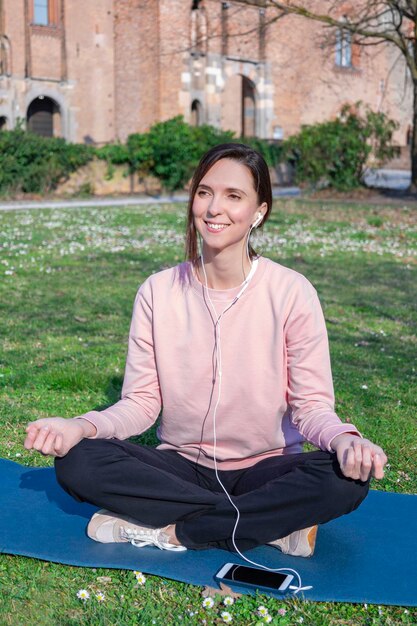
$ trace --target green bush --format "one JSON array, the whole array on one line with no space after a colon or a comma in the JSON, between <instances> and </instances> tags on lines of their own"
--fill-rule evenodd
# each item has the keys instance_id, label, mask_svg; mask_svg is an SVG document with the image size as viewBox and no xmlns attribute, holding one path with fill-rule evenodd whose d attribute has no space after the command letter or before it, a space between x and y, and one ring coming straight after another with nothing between
<instances>
[{"instance_id":1,"label":"green bush","mask_svg":"<svg viewBox=\"0 0 417 626\"><path fill-rule=\"evenodd\" d=\"M126 145L118 144L110 144L101 148L97 152L98 156L115 165L127 163L130 173L152 174L159 179L166 190L171 191L183 188L191 176L201 157L207 150L222 143L239 142L246 143L259 151L264 157L269 165L274 166L279 160L282 153L282 148L265 140L254 138L235 138L233 131L225 131L206 124L197 127L191 126L185 122L182 116L178 116L166 121L157 123L150 128L149 132L142 134L137 133L129 135Z\"/></svg>"},{"instance_id":2,"label":"green bush","mask_svg":"<svg viewBox=\"0 0 417 626\"><path fill-rule=\"evenodd\" d=\"M1 131L0 136L0 193L4 195L23 192L28 193L47 193L54 189L60 181L68 177L70 173L79 168L93 158L94 151L90 146L66 143L62 138L46 138L30 133L19 128L11 131Z\"/></svg>"},{"instance_id":3,"label":"green bush","mask_svg":"<svg viewBox=\"0 0 417 626\"><path fill-rule=\"evenodd\" d=\"M146 174L151 171L154 165L154 153L148 134L135 133L130 135L127 140L127 148L129 156L129 164L131 172L138 172L142 174Z\"/></svg>"},{"instance_id":4,"label":"green bush","mask_svg":"<svg viewBox=\"0 0 417 626\"><path fill-rule=\"evenodd\" d=\"M269 167L274 167L282 160L283 156L283 150L282 143L273 142L263 139L255 137L250 137L244 138L243 136L240 141L258 151L264 158Z\"/></svg>"},{"instance_id":5,"label":"green bush","mask_svg":"<svg viewBox=\"0 0 417 626\"><path fill-rule=\"evenodd\" d=\"M183 188L189 179L200 158L205 151L217 144L232 140L234 133L221 131L208 125L197 127L191 126L184 121L182 116L178 116L171 119L154 124L146 134L130 134L127 142L131 171L148 172L158 178L166 190L171 191Z\"/></svg>"},{"instance_id":6,"label":"green bush","mask_svg":"<svg viewBox=\"0 0 417 626\"><path fill-rule=\"evenodd\" d=\"M160 179L164 187L170 191L182 188L190 178L202 155L208 150L218 144L234 141L234 133L230 131L223 131L207 124L197 127L189 125L184 121L182 116L178 116L169 120L153 125L147 135L152 154L152 164L150 168L151 173Z\"/></svg>"},{"instance_id":7,"label":"green bush","mask_svg":"<svg viewBox=\"0 0 417 626\"><path fill-rule=\"evenodd\" d=\"M127 145L117 142L119 143L108 144L96 149L96 156L101 159L106 161L114 165L121 165L130 163L130 157Z\"/></svg>"},{"instance_id":8,"label":"green bush","mask_svg":"<svg viewBox=\"0 0 417 626\"><path fill-rule=\"evenodd\" d=\"M154 175L160 180L163 187L169 191L184 188L199 160L206 151L218 144L238 141L249 145L261 152L269 165L276 165L281 155L281 147L258 138L245 138L235 139L233 131L224 131L208 125L194 127L184 122L182 115L153 125L147 133L136 133L129 135L126 144L118 142L96 148L82 144L71 144L60 138L45 138L25 131L21 128L0 133L0 194L33 193L48 193L70 174L96 156L108 163L107 179L114 175L114 165L126 165L126 174Z\"/></svg>"},{"instance_id":9,"label":"green bush","mask_svg":"<svg viewBox=\"0 0 417 626\"><path fill-rule=\"evenodd\" d=\"M153 165L152 152L147 134L134 133L129 136L125 145L119 142L105 145L95 150L97 157L108 162L109 165L127 165L129 172L134 172L141 171L147 173Z\"/></svg>"},{"instance_id":10,"label":"green bush","mask_svg":"<svg viewBox=\"0 0 417 626\"><path fill-rule=\"evenodd\" d=\"M182 116L178 116L169 120L157 123L152 126L147 134L147 138L152 156L152 164L150 168L150 173L159 178L164 188L169 191L182 188L191 175L196 158L196 147L193 138L193 132L191 126L184 122Z\"/></svg>"},{"instance_id":11,"label":"green bush","mask_svg":"<svg viewBox=\"0 0 417 626\"><path fill-rule=\"evenodd\" d=\"M195 145L197 163L203 154L213 147L220 144L233 142L236 141L233 131L227 131L219 129L207 124L199 126L194 126L190 127L192 131L193 140Z\"/></svg>"},{"instance_id":12,"label":"green bush","mask_svg":"<svg viewBox=\"0 0 417 626\"><path fill-rule=\"evenodd\" d=\"M196 150L198 159L208 150L215 146L223 143L238 142L248 145L259 152L265 159L268 165L272 167L276 165L282 158L282 147L280 144L256 137L244 137L236 138L233 131L221 130L209 125L203 125L198 127L192 127L192 132L196 146Z\"/></svg>"},{"instance_id":13,"label":"green bush","mask_svg":"<svg viewBox=\"0 0 417 626\"><path fill-rule=\"evenodd\" d=\"M393 133L399 125L381 112L376 113L367 108L361 113L361 103L357 103L354 107L347 105L342 108L340 115L337 119L324 123L302 127L301 131L284 142L283 147L283 155L288 160L294 162L297 182L318 186L328 186L340 190L348 190L360 186L366 165L371 154L377 164L394 157L398 150L392 144Z\"/></svg>"}]
</instances>

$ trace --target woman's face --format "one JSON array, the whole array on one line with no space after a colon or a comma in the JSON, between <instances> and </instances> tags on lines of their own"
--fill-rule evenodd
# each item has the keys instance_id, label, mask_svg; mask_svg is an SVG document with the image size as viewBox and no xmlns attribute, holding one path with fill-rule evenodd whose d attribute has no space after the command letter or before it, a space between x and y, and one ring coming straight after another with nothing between
<instances>
[{"instance_id":1,"label":"woman's face","mask_svg":"<svg viewBox=\"0 0 417 626\"><path fill-rule=\"evenodd\" d=\"M267 207L266 202L258 207L258 200L251 171L243 164L231 159L224 158L216 162L205 175L200 182L195 194L192 207L195 225L206 246L218 252L229 247L233 247L240 250L252 225L260 213L265 214Z\"/></svg>"}]
</instances>

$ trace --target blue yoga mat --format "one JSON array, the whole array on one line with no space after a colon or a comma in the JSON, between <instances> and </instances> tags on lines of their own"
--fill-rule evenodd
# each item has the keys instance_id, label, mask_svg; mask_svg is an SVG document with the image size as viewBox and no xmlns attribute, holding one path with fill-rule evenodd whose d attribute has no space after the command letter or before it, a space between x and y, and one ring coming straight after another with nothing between
<instances>
[{"instance_id":1,"label":"blue yoga mat","mask_svg":"<svg viewBox=\"0 0 417 626\"><path fill-rule=\"evenodd\" d=\"M307 559L288 556L269 546L262 546L245 554L251 559L273 568L284 567L295 568L301 576L303 585L312 585L313 589L303 592L307 600L367 603L408 606L417 606L417 496L372 491L358 510L320 527L314 557ZM89 539L85 533L87 522L97 508L87 504L77 503L58 486L53 468L36 468L26 467L0 458L1 509L0 518L0 552L26 556L75 566L132 569L197 585L217 587L213 577L216 571L226 562L245 563L237 555L220 550L173 552L161 551L153 547L138 549L129 544L99 544ZM242 586L238 591L248 593Z\"/></svg>"}]
</instances>

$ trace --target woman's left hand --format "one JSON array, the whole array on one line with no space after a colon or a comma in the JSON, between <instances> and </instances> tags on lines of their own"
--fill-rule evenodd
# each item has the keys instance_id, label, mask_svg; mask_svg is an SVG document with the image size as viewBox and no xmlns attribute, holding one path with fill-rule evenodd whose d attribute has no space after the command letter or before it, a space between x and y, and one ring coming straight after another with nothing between
<instances>
[{"instance_id":1,"label":"woman's left hand","mask_svg":"<svg viewBox=\"0 0 417 626\"><path fill-rule=\"evenodd\" d=\"M341 470L346 477L365 482L371 476L377 479L382 479L384 476L384 467L387 462L387 458L384 452L380 447L368 440L352 434L347 433L336 436L331 443L331 448L336 452Z\"/></svg>"}]
</instances>

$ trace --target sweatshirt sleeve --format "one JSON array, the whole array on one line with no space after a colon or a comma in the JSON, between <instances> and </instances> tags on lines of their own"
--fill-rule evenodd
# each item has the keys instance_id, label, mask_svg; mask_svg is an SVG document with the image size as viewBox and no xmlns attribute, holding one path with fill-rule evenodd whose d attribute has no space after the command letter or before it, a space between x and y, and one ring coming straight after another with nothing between
<instances>
[{"instance_id":1,"label":"sweatshirt sleeve","mask_svg":"<svg viewBox=\"0 0 417 626\"><path fill-rule=\"evenodd\" d=\"M147 281L139 290L135 300L128 342L128 351L121 397L120 401L102 411L91 411L83 415L78 416L92 423L96 427L97 432L94 438L110 438L125 439L131 436L140 434L146 430L157 420L161 407L161 398L154 351L152 324L152 301L150 288Z\"/></svg>"},{"instance_id":2,"label":"sweatshirt sleeve","mask_svg":"<svg viewBox=\"0 0 417 626\"><path fill-rule=\"evenodd\" d=\"M335 436L345 433L360 434L352 424L343 424L334 410L334 394L327 334L323 312L315 289L307 282L298 292L286 322L285 334L286 338L288 381L288 401L292 409L292 421L304 438L320 449L331 451L331 442Z\"/></svg>"}]
</instances>

